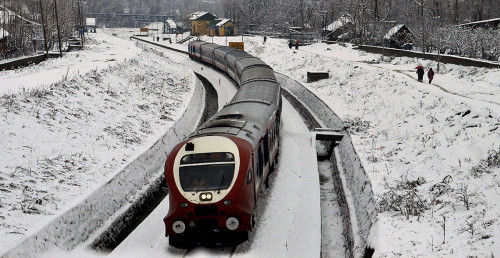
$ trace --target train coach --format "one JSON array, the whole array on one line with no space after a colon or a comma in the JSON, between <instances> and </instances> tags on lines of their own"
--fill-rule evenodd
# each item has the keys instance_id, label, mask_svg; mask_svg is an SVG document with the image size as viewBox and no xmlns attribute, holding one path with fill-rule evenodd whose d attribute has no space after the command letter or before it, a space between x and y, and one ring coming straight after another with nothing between
<instances>
[{"instance_id":1,"label":"train coach","mask_svg":"<svg viewBox=\"0 0 500 258\"><path fill-rule=\"evenodd\" d=\"M201 41L193 41L188 46L190 58L215 67L228 74L238 84L239 89L230 102L183 141L176 145L167 158L165 165L165 175L169 190L169 210L164 222L170 245L180 248L188 248L205 239L223 238L232 240L233 245L245 241L255 222L255 210L261 189L267 184L268 177L277 161L279 146L280 121L282 101L281 89L272 69L261 60L245 52L227 47Z\"/></svg>"}]
</instances>

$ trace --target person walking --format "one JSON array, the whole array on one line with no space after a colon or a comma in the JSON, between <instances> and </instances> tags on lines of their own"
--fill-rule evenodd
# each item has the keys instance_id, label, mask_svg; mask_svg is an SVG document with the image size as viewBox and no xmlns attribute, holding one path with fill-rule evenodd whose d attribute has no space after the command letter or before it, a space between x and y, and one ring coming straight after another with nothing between
<instances>
[{"instance_id":1,"label":"person walking","mask_svg":"<svg viewBox=\"0 0 500 258\"><path fill-rule=\"evenodd\" d=\"M262 39L264 39L264 43L266 43L267 39L267 36L263 36L265 37Z\"/></svg>"},{"instance_id":2,"label":"person walking","mask_svg":"<svg viewBox=\"0 0 500 258\"><path fill-rule=\"evenodd\" d=\"M428 71L427 75L429 80L429 84L431 84L432 81L435 74L435 73L431 67Z\"/></svg>"},{"instance_id":3,"label":"person walking","mask_svg":"<svg viewBox=\"0 0 500 258\"><path fill-rule=\"evenodd\" d=\"M425 73L424 68L422 65L420 65L416 67L417 71L416 72L418 76L418 80L419 82L423 82L423 77Z\"/></svg>"},{"instance_id":4,"label":"person walking","mask_svg":"<svg viewBox=\"0 0 500 258\"><path fill-rule=\"evenodd\" d=\"M295 45L295 49L298 50L299 44L299 40L297 40Z\"/></svg>"},{"instance_id":5,"label":"person walking","mask_svg":"<svg viewBox=\"0 0 500 258\"><path fill-rule=\"evenodd\" d=\"M288 45L291 50L292 48L292 40L290 40Z\"/></svg>"}]
</instances>

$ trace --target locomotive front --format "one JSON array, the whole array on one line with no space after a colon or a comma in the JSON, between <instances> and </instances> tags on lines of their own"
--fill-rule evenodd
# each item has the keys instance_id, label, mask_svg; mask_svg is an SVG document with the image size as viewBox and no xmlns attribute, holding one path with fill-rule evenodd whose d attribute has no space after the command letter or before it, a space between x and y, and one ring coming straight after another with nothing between
<instances>
[{"instance_id":1,"label":"locomotive front","mask_svg":"<svg viewBox=\"0 0 500 258\"><path fill-rule=\"evenodd\" d=\"M253 208L253 200L252 187L245 183L249 169L251 146L247 142L235 137L227 136L203 136L196 138L190 139L179 144L168 157L165 168L166 179L170 190L169 196L170 200L169 212L164 219L166 234L169 238L172 246L184 247L182 243L196 235L210 232L246 232L251 229L251 215Z\"/></svg>"}]
</instances>

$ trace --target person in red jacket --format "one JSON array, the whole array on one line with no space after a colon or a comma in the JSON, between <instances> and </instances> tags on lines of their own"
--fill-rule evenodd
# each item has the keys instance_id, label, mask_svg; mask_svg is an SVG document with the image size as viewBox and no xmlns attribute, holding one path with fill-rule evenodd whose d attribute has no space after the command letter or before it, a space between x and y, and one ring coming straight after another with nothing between
<instances>
[{"instance_id":1,"label":"person in red jacket","mask_svg":"<svg viewBox=\"0 0 500 258\"><path fill-rule=\"evenodd\" d=\"M429 80L429 84L431 84L432 81L435 74L435 73L431 67L428 71L427 75Z\"/></svg>"}]
</instances>

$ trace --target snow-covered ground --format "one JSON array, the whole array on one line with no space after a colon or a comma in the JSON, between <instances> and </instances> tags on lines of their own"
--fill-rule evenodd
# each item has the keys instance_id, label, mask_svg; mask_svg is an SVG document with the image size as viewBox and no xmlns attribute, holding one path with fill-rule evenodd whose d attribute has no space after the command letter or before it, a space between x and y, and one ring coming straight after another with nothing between
<instances>
[{"instance_id":1,"label":"snow-covered ground","mask_svg":"<svg viewBox=\"0 0 500 258\"><path fill-rule=\"evenodd\" d=\"M349 46L316 44L295 50L288 49L285 40L269 38L265 45L261 37L244 37L246 51L261 58L276 70L300 81L324 100L349 126L354 145L370 178L380 205L379 219L371 239L378 257L496 256L500 255L500 222L498 218L500 211L500 70L441 64L432 85L417 82L414 67L419 64L436 69L436 62L411 58L389 58L356 50ZM0 159L0 254L83 198L113 175L114 171L139 153L162 131L169 127L183 109L184 99L190 98L192 74L153 51L143 50L128 40L127 29L119 33L122 39L99 33L91 35L92 39L87 50L72 53L61 59L53 59L38 65L13 71L0 72L0 117L2 154ZM306 71L329 71L330 79L306 84ZM214 43L225 44L227 38L213 38ZM227 41L241 41L241 37L229 37ZM171 44L185 50L187 45Z\"/></svg>"},{"instance_id":2,"label":"snow-covered ground","mask_svg":"<svg viewBox=\"0 0 500 258\"><path fill-rule=\"evenodd\" d=\"M475 68L444 64L440 64L440 71L431 85L417 82L414 67L419 64L436 69L437 63L411 58L389 58L352 49L350 45L343 47L339 45L316 44L295 50L287 49L285 40L271 39L264 45L261 37L251 38L246 37L246 51L261 58L276 70L302 82L325 101L350 127L355 147L370 178L380 205L380 211L376 234L372 238L377 257L409 256L418 257L469 255L488 256L500 253L500 243L494 240L500 238L500 175L500 69ZM330 79L307 84L306 71L329 71Z\"/></svg>"},{"instance_id":3,"label":"snow-covered ground","mask_svg":"<svg viewBox=\"0 0 500 258\"><path fill-rule=\"evenodd\" d=\"M134 42L120 39L104 34L93 34L85 51L71 52L61 59L51 59L38 65L12 71L0 72L0 87L3 91L0 97L0 146L3 152L0 158L0 253L3 253L27 236L38 230L49 221L82 200L102 184L108 181L124 165L148 148L170 127L183 111L193 91L194 74L164 57L136 46Z\"/></svg>"}]
</instances>

